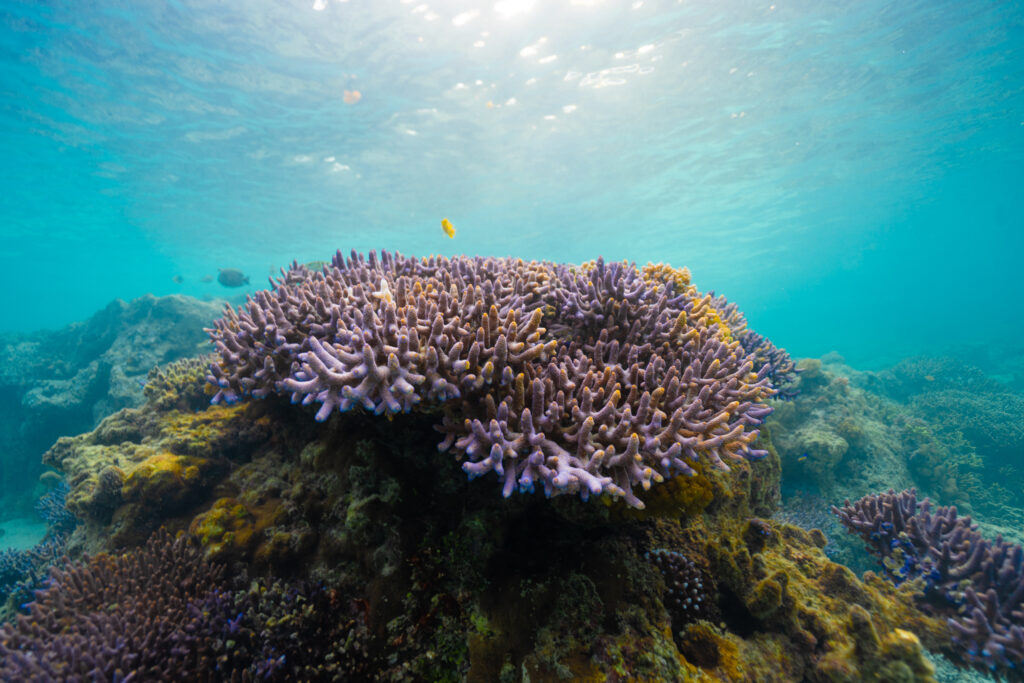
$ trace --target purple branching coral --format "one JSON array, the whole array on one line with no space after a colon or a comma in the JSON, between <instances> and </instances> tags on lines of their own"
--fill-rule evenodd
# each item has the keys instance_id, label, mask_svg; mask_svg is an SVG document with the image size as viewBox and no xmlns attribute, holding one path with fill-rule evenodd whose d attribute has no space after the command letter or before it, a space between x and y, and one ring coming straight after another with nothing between
<instances>
[{"instance_id":1,"label":"purple branching coral","mask_svg":"<svg viewBox=\"0 0 1024 683\"><path fill-rule=\"evenodd\" d=\"M61 480L54 488L42 496L36 503L34 507L37 514L47 523L49 536L68 534L77 525L77 518L66 508L66 499L70 489L67 481Z\"/></svg>"},{"instance_id":2,"label":"purple branching coral","mask_svg":"<svg viewBox=\"0 0 1024 683\"><path fill-rule=\"evenodd\" d=\"M244 576L228 582L222 565L207 561L185 536L172 539L165 531L155 534L144 547L118 556L100 555L68 569L52 569L48 588L38 591L27 615L19 615L15 623L0 626L0 681L223 681L246 680L287 681L336 681L365 680L368 635L362 613L345 609L335 592L318 585L293 586L255 581L250 586Z\"/></svg>"},{"instance_id":3,"label":"purple branching coral","mask_svg":"<svg viewBox=\"0 0 1024 683\"><path fill-rule=\"evenodd\" d=\"M66 540L78 522L65 506L66 498L69 488L66 482L62 481L37 501L34 509L47 524L47 531L43 539L31 548L22 550L10 548L0 552L0 622L29 601L36 590L44 585L51 567L60 565L64 559Z\"/></svg>"},{"instance_id":4,"label":"purple branching coral","mask_svg":"<svg viewBox=\"0 0 1024 683\"><path fill-rule=\"evenodd\" d=\"M999 536L994 542L983 538L969 517L959 517L955 506L941 507L932 512L929 499L918 501L915 489L866 496L852 504L847 500L842 508L831 508L843 524L866 541L871 552L882 560L888 576L897 584L909 580L921 580L921 606L927 610L951 615L948 620L954 645L967 662L991 670L1019 672L1024 660L1024 547L1006 542Z\"/></svg>"},{"instance_id":5,"label":"purple branching coral","mask_svg":"<svg viewBox=\"0 0 1024 683\"><path fill-rule=\"evenodd\" d=\"M214 599L223 569L203 562L197 551L164 535L149 543L144 550L116 557L102 555L74 568L52 570L49 588L38 592L26 615L19 615L16 622L0 628L0 679L5 680L185 680L193 671L194 661L212 671L216 657L204 641L210 616L197 607L204 601Z\"/></svg>"},{"instance_id":6,"label":"purple branching coral","mask_svg":"<svg viewBox=\"0 0 1024 683\"><path fill-rule=\"evenodd\" d=\"M701 295L676 271L662 266L641 271L631 264L597 262L576 266L502 258L413 258L387 252L342 256L340 252L318 273L296 264L236 311L229 307L209 332L220 356L208 380L217 387L214 403L281 394L304 404L319 404L317 420L358 407L375 414L394 414L414 409L440 412L441 451L454 449L471 478L493 472L503 481L503 494L540 488L547 494L608 495L643 508L634 491L680 474L692 475L700 458L727 471L726 459L758 458L766 453L750 447L770 409L764 402L774 394L768 364L756 372L754 359L720 323L710 295Z\"/></svg>"},{"instance_id":7,"label":"purple branching coral","mask_svg":"<svg viewBox=\"0 0 1024 683\"><path fill-rule=\"evenodd\" d=\"M735 303L729 302L722 296L717 296L712 301L713 306L718 310L722 323L729 328L731 334L740 344L744 351L753 358L754 370L759 372L767 365L768 377L776 391L775 398L782 400L791 400L799 393L795 388L798 370L789 355L784 349L777 347L768 339L748 328L747 320Z\"/></svg>"}]
</instances>

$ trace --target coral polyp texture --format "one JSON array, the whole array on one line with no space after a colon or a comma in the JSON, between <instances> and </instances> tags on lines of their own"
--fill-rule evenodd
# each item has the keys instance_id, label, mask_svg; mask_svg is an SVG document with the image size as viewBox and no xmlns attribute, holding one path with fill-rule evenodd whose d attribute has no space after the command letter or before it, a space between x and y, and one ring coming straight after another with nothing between
<instances>
[{"instance_id":1,"label":"coral polyp texture","mask_svg":"<svg viewBox=\"0 0 1024 683\"><path fill-rule=\"evenodd\" d=\"M682 553L661 548L657 548L645 553L645 558L660 570L665 580L666 592L663 600L675 624L684 624L708 618L711 610L709 596L714 595L714 590L709 580L692 560Z\"/></svg>"},{"instance_id":2,"label":"coral polyp texture","mask_svg":"<svg viewBox=\"0 0 1024 683\"><path fill-rule=\"evenodd\" d=\"M994 670L1013 680L1021 680L1020 668L1024 661L1024 548L998 538L994 541L983 538L969 517L959 517L955 506L939 507L933 512L928 498L918 501L916 491L912 489L866 496L854 503L846 502L843 508L833 507L833 511L844 525L864 539L872 553L882 559L888 575L896 584L911 580L919 580L921 606L928 611L947 615L955 649L964 660L985 669Z\"/></svg>"},{"instance_id":3,"label":"coral polyp texture","mask_svg":"<svg viewBox=\"0 0 1024 683\"><path fill-rule=\"evenodd\" d=\"M604 495L643 508L635 492L679 475L694 475L702 462L728 471L727 459L759 458L765 451L751 447L770 409L764 402L776 393L769 378L773 365L758 362L724 324L712 295L700 295L686 270L599 260L578 266L500 258L414 258L384 251L337 256L316 273L297 263L235 311L229 307L209 332L221 359L210 367L215 403L281 394L304 404L318 404L317 421L354 408L389 415L415 410L438 414L441 451L454 450L471 478L493 472L502 482L504 495L541 488L546 494Z\"/></svg>"}]
</instances>

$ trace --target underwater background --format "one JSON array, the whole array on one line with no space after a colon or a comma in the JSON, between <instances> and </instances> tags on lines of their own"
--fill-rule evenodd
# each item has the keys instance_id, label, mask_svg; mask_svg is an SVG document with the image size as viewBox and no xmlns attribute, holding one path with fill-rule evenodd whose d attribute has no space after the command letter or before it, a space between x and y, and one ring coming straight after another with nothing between
<instances>
[{"instance_id":1,"label":"underwater background","mask_svg":"<svg viewBox=\"0 0 1024 683\"><path fill-rule=\"evenodd\" d=\"M301 2L0 2L0 680L1021 680L1024 665L1024 3L965 1L305 0ZM416 308L423 345L441 354L440 366L387 336ZM372 346L389 390L368 389L355 359ZM155 573L169 578L135 595L72 593L92 583L141 586ZM346 334L327 327L381 329L376 339L341 352ZM101 605L124 610L97 632L80 626ZM672 395L694 373L715 390ZM557 477L577 439L585 465ZM588 424L583 385L611 407L595 408ZM513 451L543 447L546 468ZM27 615L59 626L48 634L28 626ZM580 358L608 360L602 380ZM393 253L442 259L411 265Z\"/></svg>"}]
</instances>

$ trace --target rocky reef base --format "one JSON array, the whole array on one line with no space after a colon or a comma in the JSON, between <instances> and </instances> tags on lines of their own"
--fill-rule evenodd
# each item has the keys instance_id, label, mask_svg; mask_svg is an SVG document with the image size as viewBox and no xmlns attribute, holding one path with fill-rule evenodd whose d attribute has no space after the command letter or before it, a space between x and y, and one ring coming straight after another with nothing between
<instances>
[{"instance_id":1,"label":"rocky reef base","mask_svg":"<svg viewBox=\"0 0 1024 683\"><path fill-rule=\"evenodd\" d=\"M869 574L862 580L824 555L825 536L770 518L778 496L780 465L766 431L760 439L771 455L759 461L738 461L728 473L701 466L695 477L678 477L643 494L646 510L638 511L618 502L514 493L506 500L491 476L469 481L455 457L437 452L436 416L415 413L387 419L351 413L315 423L311 410L274 398L228 406L208 406L199 364L178 364L152 384L147 405L110 415L92 432L59 441L44 458L71 483L66 505L82 521L67 544L71 553L114 556L142 545L161 528L190 541L209 570L229 575L274 576L296 585L309 580L330 593L330 604L356 606L362 625L350 648L330 655L359 661L357 680L410 681L930 681L933 677L922 647L940 649L948 643L947 625L916 610L902 588ZM298 680L282 657L267 679Z\"/></svg>"}]
</instances>

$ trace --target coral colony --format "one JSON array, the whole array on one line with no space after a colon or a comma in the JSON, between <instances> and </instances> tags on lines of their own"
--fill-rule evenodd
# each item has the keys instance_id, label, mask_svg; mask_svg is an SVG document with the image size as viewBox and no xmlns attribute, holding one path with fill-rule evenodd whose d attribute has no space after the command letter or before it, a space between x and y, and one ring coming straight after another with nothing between
<instances>
[{"instance_id":1,"label":"coral colony","mask_svg":"<svg viewBox=\"0 0 1024 683\"><path fill-rule=\"evenodd\" d=\"M185 536L174 540L165 532L157 532L142 549L115 556L101 555L68 569L52 568L49 587L36 592L30 615L20 615L14 623L0 626L0 681L362 680L364 630L358 613L350 617L330 593L315 585L292 588L256 581L251 586L241 577L229 583L223 566L207 561Z\"/></svg>"},{"instance_id":2,"label":"coral colony","mask_svg":"<svg viewBox=\"0 0 1024 683\"><path fill-rule=\"evenodd\" d=\"M420 259L385 252L341 256L317 273L297 263L236 311L229 308L209 332L221 357L208 380L219 389L212 401L233 403L245 396L291 395L292 401L319 405L317 420L358 406L379 415L419 410L440 412L441 451L454 449L471 478L493 472L503 481L503 495L540 488L548 495L570 494L620 497L636 509L644 506L634 492L680 474L692 475L701 460L724 470L728 459L761 457L765 452L750 447L770 409L764 402L773 395L771 359L758 365L715 309L711 295L699 295L686 270L596 261L581 267L504 258L435 257Z\"/></svg>"},{"instance_id":3,"label":"coral colony","mask_svg":"<svg viewBox=\"0 0 1024 683\"><path fill-rule=\"evenodd\" d=\"M918 502L915 490L894 491L866 496L852 504L847 500L843 508L831 508L843 524L866 541L871 552L882 560L888 576L897 584L920 579L922 608L947 615L957 651L969 662L990 669L1014 669L1024 663L1024 548L998 538L994 541L984 540L970 517L959 517L955 506L941 507L932 512L928 498Z\"/></svg>"},{"instance_id":4,"label":"coral colony","mask_svg":"<svg viewBox=\"0 0 1024 683\"><path fill-rule=\"evenodd\" d=\"M47 530L43 539L32 548L21 550L10 548L0 551L0 623L6 618L8 605L23 609L37 589L43 586L47 578L50 567L60 565L65 553L66 541L78 521L64 505L70 487L62 480L54 488L39 499L35 506L36 513L47 523Z\"/></svg>"},{"instance_id":5,"label":"coral colony","mask_svg":"<svg viewBox=\"0 0 1024 683\"><path fill-rule=\"evenodd\" d=\"M665 604L674 620L680 623L685 623L708 617L709 613L708 597L712 592L703 586L706 579L693 561L680 552L659 548L646 552L645 558L659 569L663 575L666 586Z\"/></svg>"}]
</instances>

